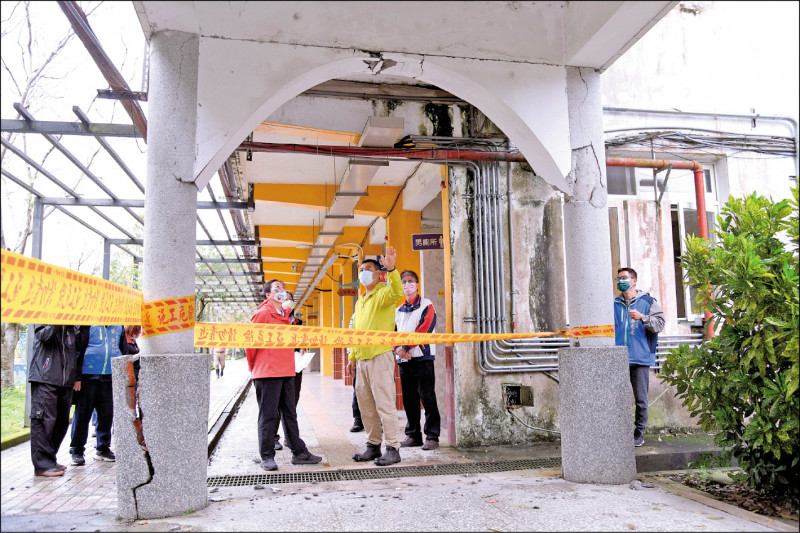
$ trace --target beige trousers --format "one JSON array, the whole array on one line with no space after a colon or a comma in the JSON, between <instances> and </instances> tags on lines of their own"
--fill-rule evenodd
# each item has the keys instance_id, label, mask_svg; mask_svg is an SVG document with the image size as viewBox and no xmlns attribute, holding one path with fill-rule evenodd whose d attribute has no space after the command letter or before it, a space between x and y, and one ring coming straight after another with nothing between
<instances>
[{"instance_id":1,"label":"beige trousers","mask_svg":"<svg viewBox=\"0 0 800 533\"><path fill-rule=\"evenodd\" d=\"M399 450L400 446L400 433L399 420L396 407L395 368L395 357L391 350L378 355L371 359L356 361L357 376L356 385L356 392L358 403L368 442L379 446L384 439L386 446L391 446ZM383 427L383 439L382 438L381 427Z\"/></svg>"}]
</instances>

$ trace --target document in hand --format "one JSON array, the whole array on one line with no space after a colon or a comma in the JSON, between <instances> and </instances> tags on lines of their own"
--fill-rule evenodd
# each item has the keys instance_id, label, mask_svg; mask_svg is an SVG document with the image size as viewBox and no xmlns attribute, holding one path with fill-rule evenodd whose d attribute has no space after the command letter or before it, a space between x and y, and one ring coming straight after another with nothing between
<instances>
[{"instance_id":1,"label":"document in hand","mask_svg":"<svg viewBox=\"0 0 800 533\"><path fill-rule=\"evenodd\" d=\"M299 351L295 351L295 368L296 374L300 372L305 368L306 368L316 353L312 351L307 351L303 354Z\"/></svg>"}]
</instances>

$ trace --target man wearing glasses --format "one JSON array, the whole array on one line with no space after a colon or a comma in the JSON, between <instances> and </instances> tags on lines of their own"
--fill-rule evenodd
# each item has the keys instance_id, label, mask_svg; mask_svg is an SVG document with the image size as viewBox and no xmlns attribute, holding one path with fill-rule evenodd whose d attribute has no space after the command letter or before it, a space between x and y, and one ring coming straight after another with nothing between
<instances>
[{"instance_id":1,"label":"man wearing glasses","mask_svg":"<svg viewBox=\"0 0 800 533\"><path fill-rule=\"evenodd\" d=\"M617 289L622 292L614 300L615 336L617 346L627 346L629 358L629 371L635 402L635 415L634 446L639 447L644 444L644 434L648 418L649 370L655 363L658 333L664 329L664 314L657 301L649 293L637 289L637 272L631 268L623 267L618 270Z\"/></svg>"}]
</instances>

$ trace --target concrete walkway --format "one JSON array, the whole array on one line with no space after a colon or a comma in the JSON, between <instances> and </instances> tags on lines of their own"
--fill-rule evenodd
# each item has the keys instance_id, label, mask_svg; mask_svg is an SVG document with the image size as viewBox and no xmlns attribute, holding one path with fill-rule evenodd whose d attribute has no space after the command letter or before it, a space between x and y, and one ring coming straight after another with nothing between
<instances>
[{"instance_id":1,"label":"concrete walkway","mask_svg":"<svg viewBox=\"0 0 800 533\"><path fill-rule=\"evenodd\" d=\"M711 506L711 500L693 500L659 486L574 484L560 479L560 469L521 470L506 472L328 482L283 483L209 488L209 507L182 516L129 523L116 520L115 464L96 462L88 452L85 467L70 467L62 478L34 478L27 443L2 451L2 531L431 531L435 530L460 531L797 531L797 526L757 516L724 504ZM289 449L277 452L278 474L379 467L351 461L350 456L364 447L365 433L349 433L351 389L338 380L305 371L298 416L300 432L310 450L324 458L320 465L291 465ZM208 477L263 474L257 464L256 405L251 387L209 458ZM558 443L459 450L449 447L443 434L440 449L425 452L419 448L401 449L402 462L396 466L424 465L560 457ZM682 463L701 451L714 450L709 438L665 439L650 438L645 446L636 450L639 473ZM250 377L243 359L227 363L225 375L220 381L211 372L210 438ZM58 458L69 466L66 441ZM401 410L399 424L406 424Z\"/></svg>"}]
</instances>

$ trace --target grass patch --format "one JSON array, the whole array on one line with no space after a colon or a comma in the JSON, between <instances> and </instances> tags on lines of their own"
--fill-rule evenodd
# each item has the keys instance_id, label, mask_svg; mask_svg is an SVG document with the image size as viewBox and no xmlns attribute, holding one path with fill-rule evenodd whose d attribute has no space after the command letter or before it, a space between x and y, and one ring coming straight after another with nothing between
<instances>
[{"instance_id":1,"label":"grass patch","mask_svg":"<svg viewBox=\"0 0 800 533\"><path fill-rule=\"evenodd\" d=\"M21 385L8 388L2 391L0 398L0 438L4 439L20 432L24 430L25 394L25 386Z\"/></svg>"}]
</instances>

